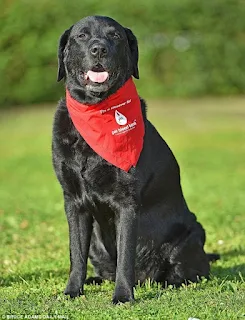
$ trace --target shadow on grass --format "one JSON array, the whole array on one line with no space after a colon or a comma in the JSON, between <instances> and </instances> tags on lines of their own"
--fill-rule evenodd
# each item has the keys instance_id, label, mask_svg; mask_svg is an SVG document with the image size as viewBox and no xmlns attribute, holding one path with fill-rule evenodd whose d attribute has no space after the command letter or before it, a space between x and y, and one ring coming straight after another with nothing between
<instances>
[{"instance_id":1,"label":"shadow on grass","mask_svg":"<svg viewBox=\"0 0 245 320\"><path fill-rule=\"evenodd\" d=\"M233 266L229 267L225 267L219 266L214 263L212 264L211 265L211 274L217 278L221 280L235 280L239 282L244 282L245 280L245 264L234 264ZM235 258L239 256L245 256L245 250L241 249L235 249L222 253L221 256L221 260L223 259L227 261L232 258ZM239 273L244 277L244 279L240 276Z\"/></svg>"},{"instance_id":2,"label":"shadow on grass","mask_svg":"<svg viewBox=\"0 0 245 320\"><path fill-rule=\"evenodd\" d=\"M222 257L220 258L224 257L225 258L231 258L239 256L245 256L245 250L241 249L235 249L228 251L221 254Z\"/></svg>"},{"instance_id":3,"label":"shadow on grass","mask_svg":"<svg viewBox=\"0 0 245 320\"><path fill-rule=\"evenodd\" d=\"M239 264L231 267L225 267L213 265L211 269L211 275L214 276L219 280L234 280L240 282L244 282L245 280L244 274L245 276L245 264ZM240 273L244 278L244 281L242 278L239 274Z\"/></svg>"},{"instance_id":4,"label":"shadow on grass","mask_svg":"<svg viewBox=\"0 0 245 320\"><path fill-rule=\"evenodd\" d=\"M34 282L37 282L41 280L56 279L61 279L67 281L69 274L69 269L62 269L60 270L38 270L35 272L21 274L21 273L12 274L0 279L0 285L3 287L9 287L14 284ZM218 282L221 282L225 280L231 280L243 283L245 280L239 275L245 275L245 264L241 264L235 265L231 267L226 267L218 266L214 263L211 267L211 275L217 278ZM151 298L150 296L155 297L155 293L149 293L149 299ZM228 256L229 254L233 255L233 252L225 254ZM242 253L239 251L240 255Z\"/></svg>"},{"instance_id":5,"label":"shadow on grass","mask_svg":"<svg viewBox=\"0 0 245 320\"><path fill-rule=\"evenodd\" d=\"M69 271L65 269L60 269L62 270L38 270L34 272L28 273L23 273L25 274L20 273L12 274L8 276L3 278L1 276L0 281L0 286L8 287L18 283L27 283L35 281L51 279L55 279L60 278L67 280L69 275Z\"/></svg>"}]
</instances>

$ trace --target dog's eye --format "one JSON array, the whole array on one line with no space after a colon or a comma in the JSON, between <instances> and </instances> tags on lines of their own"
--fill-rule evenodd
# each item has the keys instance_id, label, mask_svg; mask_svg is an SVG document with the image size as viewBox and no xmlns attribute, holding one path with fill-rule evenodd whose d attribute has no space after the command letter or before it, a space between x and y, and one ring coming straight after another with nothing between
<instances>
[{"instance_id":1,"label":"dog's eye","mask_svg":"<svg viewBox=\"0 0 245 320\"><path fill-rule=\"evenodd\" d=\"M109 35L110 38L115 39L120 39L121 38L120 34L119 34L115 32L111 33Z\"/></svg>"},{"instance_id":2,"label":"dog's eye","mask_svg":"<svg viewBox=\"0 0 245 320\"><path fill-rule=\"evenodd\" d=\"M78 36L79 39L86 39L87 38L87 34L83 33L80 33Z\"/></svg>"}]
</instances>

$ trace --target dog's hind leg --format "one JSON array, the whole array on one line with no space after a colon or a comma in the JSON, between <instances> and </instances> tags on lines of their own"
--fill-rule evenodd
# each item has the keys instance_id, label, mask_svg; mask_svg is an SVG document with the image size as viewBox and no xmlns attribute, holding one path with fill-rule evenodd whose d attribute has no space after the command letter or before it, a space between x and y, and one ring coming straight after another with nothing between
<instances>
[{"instance_id":1,"label":"dog's hind leg","mask_svg":"<svg viewBox=\"0 0 245 320\"><path fill-rule=\"evenodd\" d=\"M202 243L198 241L196 235L191 234L186 240L182 245L182 243L173 249L170 258L169 270L166 272L165 280L168 284L172 284L178 286L182 283L190 281L192 282L196 282L202 277L208 278L210 269L208 257L204 251Z\"/></svg>"},{"instance_id":2,"label":"dog's hind leg","mask_svg":"<svg viewBox=\"0 0 245 320\"><path fill-rule=\"evenodd\" d=\"M107 238L102 241L102 237L98 230L99 229L94 228L91 239L90 247L89 252L89 258L93 266L95 276L88 278L86 281L87 284L97 283L98 284L105 280L115 281L116 275L116 252L113 245L105 247L105 242L108 242ZM110 242L113 244L113 241ZM93 224L96 225L96 223Z\"/></svg>"},{"instance_id":3,"label":"dog's hind leg","mask_svg":"<svg viewBox=\"0 0 245 320\"><path fill-rule=\"evenodd\" d=\"M185 240L172 249L169 260L168 265L163 274L161 281L165 285L172 285L179 286L183 283L193 282L197 282L201 277L209 277L210 268L208 256L204 251L202 241L200 241L195 233L191 233ZM158 281L161 279L157 279Z\"/></svg>"},{"instance_id":4,"label":"dog's hind leg","mask_svg":"<svg viewBox=\"0 0 245 320\"><path fill-rule=\"evenodd\" d=\"M86 280L85 284L93 284L93 283L97 284L101 284L103 280L115 281L116 275L116 263L109 255L102 252L96 255L92 254L90 249L90 254L89 256L94 269L95 276L90 277Z\"/></svg>"}]
</instances>

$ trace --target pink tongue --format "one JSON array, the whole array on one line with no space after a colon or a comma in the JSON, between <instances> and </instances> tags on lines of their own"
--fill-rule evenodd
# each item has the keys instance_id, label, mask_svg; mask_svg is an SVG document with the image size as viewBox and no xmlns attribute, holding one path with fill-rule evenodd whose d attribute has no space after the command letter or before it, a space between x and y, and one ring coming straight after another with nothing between
<instances>
[{"instance_id":1,"label":"pink tongue","mask_svg":"<svg viewBox=\"0 0 245 320\"><path fill-rule=\"evenodd\" d=\"M101 83L105 82L109 75L108 72L96 72L89 70L86 75L87 75L88 78L93 82Z\"/></svg>"}]
</instances>

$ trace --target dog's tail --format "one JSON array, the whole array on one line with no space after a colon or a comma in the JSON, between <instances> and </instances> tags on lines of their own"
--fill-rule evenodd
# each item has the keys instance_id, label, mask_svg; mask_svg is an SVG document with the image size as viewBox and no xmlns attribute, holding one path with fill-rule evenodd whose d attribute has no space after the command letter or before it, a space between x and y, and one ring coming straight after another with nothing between
<instances>
[{"instance_id":1,"label":"dog's tail","mask_svg":"<svg viewBox=\"0 0 245 320\"><path fill-rule=\"evenodd\" d=\"M207 255L209 262L214 262L220 259L220 255L219 254L211 253L207 253Z\"/></svg>"}]
</instances>

